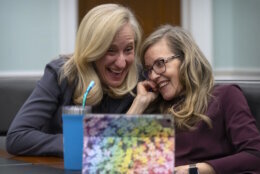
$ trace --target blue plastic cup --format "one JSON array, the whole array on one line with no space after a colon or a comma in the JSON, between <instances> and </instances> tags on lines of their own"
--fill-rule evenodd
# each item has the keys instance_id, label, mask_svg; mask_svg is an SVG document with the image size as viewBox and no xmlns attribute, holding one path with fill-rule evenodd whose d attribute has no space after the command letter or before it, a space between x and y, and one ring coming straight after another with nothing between
<instances>
[{"instance_id":1,"label":"blue plastic cup","mask_svg":"<svg viewBox=\"0 0 260 174\"><path fill-rule=\"evenodd\" d=\"M82 106L66 106L62 108L63 129L63 139L64 159L64 168L70 170L81 170L82 168L82 164L83 144L83 118L85 113L90 113L91 111L91 107L87 107L83 108Z\"/></svg>"}]
</instances>

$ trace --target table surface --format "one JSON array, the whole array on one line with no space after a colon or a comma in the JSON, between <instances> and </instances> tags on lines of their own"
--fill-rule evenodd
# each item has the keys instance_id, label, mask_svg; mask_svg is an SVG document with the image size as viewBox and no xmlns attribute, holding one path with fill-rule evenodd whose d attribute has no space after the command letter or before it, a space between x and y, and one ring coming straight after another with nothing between
<instances>
[{"instance_id":1,"label":"table surface","mask_svg":"<svg viewBox=\"0 0 260 174\"><path fill-rule=\"evenodd\" d=\"M62 173L71 174L78 174L82 172L80 171L66 170L64 168L64 162L62 158L54 157L50 157L20 156L16 156L8 154L5 150L0 149L0 173L6 173L4 174L15 173L22 173L39 174L44 173L53 174L51 173L60 174L64 174Z\"/></svg>"}]
</instances>

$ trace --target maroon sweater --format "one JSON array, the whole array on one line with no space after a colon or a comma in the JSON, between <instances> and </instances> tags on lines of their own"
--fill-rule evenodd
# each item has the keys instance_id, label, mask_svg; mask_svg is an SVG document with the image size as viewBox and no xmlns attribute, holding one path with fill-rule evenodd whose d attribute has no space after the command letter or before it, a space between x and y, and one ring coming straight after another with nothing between
<instances>
[{"instance_id":1,"label":"maroon sweater","mask_svg":"<svg viewBox=\"0 0 260 174\"><path fill-rule=\"evenodd\" d=\"M232 85L224 85L220 86L215 86L213 93L214 97L209 104L207 115L211 118L213 127L212 130L203 122L198 123L198 127L195 131L183 132L176 130L176 149L175 153L176 157L176 166L184 165L193 163L204 162L209 163L215 170L217 174L251 173L260 173L260 134L256 126L255 120L252 115L246 100L239 87Z\"/></svg>"}]
</instances>

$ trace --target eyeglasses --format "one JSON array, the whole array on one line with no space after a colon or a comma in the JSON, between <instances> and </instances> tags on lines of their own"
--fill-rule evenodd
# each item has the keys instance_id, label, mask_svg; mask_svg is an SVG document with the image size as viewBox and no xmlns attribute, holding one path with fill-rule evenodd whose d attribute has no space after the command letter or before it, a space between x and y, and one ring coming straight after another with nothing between
<instances>
[{"instance_id":1,"label":"eyeglasses","mask_svg":"<svg viewBox=\"0 0 260 174\"><path fill-rule=\"evenodd\" d=\"M169 62L169 61L174 59L180 57L179 55L175 55L167 58L160 58L155 61L152 66L148 68L144 68L143 72L143 76L147 79L148 77L149 79L152 73L152 69L156 74L160 74L159 75L165 72L166 70L166 66L165 64Z\"/></svg>"}]
</instances>

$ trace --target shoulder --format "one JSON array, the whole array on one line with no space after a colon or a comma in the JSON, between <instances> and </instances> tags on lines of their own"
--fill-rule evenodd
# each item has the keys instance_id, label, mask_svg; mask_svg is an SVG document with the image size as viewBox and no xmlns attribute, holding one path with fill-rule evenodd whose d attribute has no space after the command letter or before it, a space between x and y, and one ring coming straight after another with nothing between
<instances>
[{"instance_id":1,"label":"shoulder","mask_svg":"<svg viewBox=\"0 0 260 174\"><path fill-rule=\"evenodd\" d=\"M63 79L65 80L60 81L60 76L62 72L62 68L64 64L69 58L69 56L62 55L58 56L58 57L51 61L45 66L44 73L40 81L41 85L44 86L48 84L48 85L52 85L57 84L59 86L66 86L67 84L67 80ZM65 82L66 84L64 84Z\"/></svg>"},{"instance_id":2,"label":"shoulder","mask_svg":"<svg viewBox=\"0 0 260 174\"><path fill-rule=\"evenodd\" d=\"M234 105L234 103L243 102L243 104L245 100L242 92L239 86L234 84L218 84L214 86L211 99L209 103L209 106L212 110L212 108L216 108L223 109L228 107Z\"/></svg>"},{"instance_id":3,"label":"shoulder","mask_svg":"<svg viewBox=\"0 0 260 174\"><path fill-rule=\"evenodd\" d=\"M59 94L63 95L64 100L67 100L68 100L69 103L71 99L69 98L71 97L74 90L74 86L73 85L69 85L67 79L65 78L61 80L60 77L60 76L62 72L62 68L64 64L70 57L65 55L61 55L56 58L48 63L45 68L44 73L42 77L39 82L39 85L42 87L40 88L49 89L54 95Z\"/></svg>"},{"instance_id":4,"label":"shoulder","mask_svg":"<svg viewBox=\"0 0 260 174\"><path fill-rule=\"evenodd\" d=\"M49 69L57 73L59 73L60 72L62 67L66 61L70 58L69 55L59 55L59 56L47 64L45 69Z\"/></svg>"},{"instance_id":5,"label":"shoulder","mask_svg":"<svg viewBox=\"0 0 260 174\"><path fill-rule=\"evenodd\" d=\"M224 97L231 96L242 95L242 91L240 87L238 85L234 84L227 84L221 85L217 84L219 85L215 85L213 89L213 96L217 96Z\"/></svg>"},{"instance_id":6,"label":"shoulder","mask_svg":"<svg viewBox=\"0 0 260 174\"><path fill-rule=\"evenodd\" d=\"M213 96L220 104L221 102L222 107L228 110L241 109L248 109L248 106L247 101L241 89L238 85L232 84L226 84L224 85L216 85L213 90Z\"/></svg>"}]
</instances>

